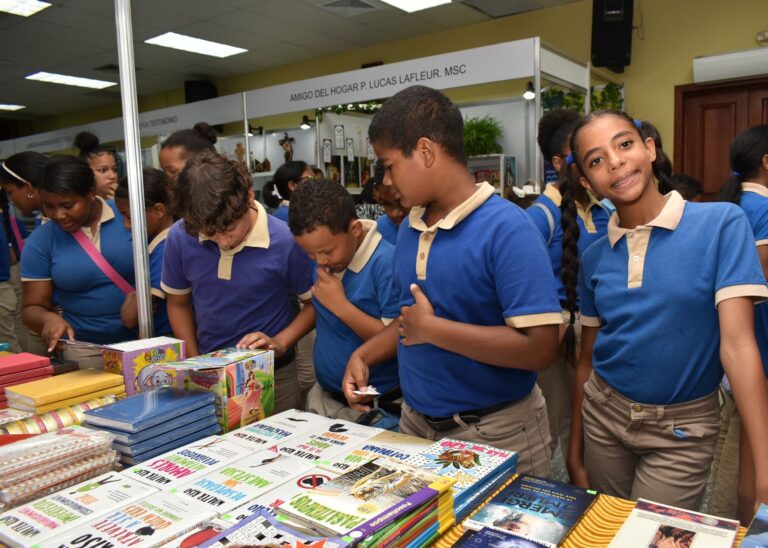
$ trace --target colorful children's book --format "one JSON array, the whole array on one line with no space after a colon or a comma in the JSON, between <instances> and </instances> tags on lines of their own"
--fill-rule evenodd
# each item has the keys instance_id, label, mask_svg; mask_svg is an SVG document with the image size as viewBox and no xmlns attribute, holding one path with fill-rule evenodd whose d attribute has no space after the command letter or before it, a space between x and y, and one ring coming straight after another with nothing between
<instances>
[{"instance_id":1,"label":"colorful children's book","mask_svg":"<svg viewBox=\"0 0 768 548\"><path fill-rule=\"evenodd\" d=\"M105 346L103 350L104 366L106 371L123 375L126 387L126 391L129 395L159 388L163 386L170 386L180 389L184 389L184 376L162 370L156 366L160 363L181 361L186 358L186 345L185 341L169 337L162 336L151 338L124 342Z\"/></svg>"},{"instance_id":2,"label":"colorful children's book","mask_svg":"<svg viewBox=\"0 0 768 548\"><path fill-rule=\"evenodd\" d=\"M4 375L22 372L23 371L33 371L50 366L50 358L40 356L24 352L16 354L11 354L0 356L0 375Z\"/></svg>"},{"instance_id":3,"label":"colorful children's book","mask_svg":"<svg viewBox=\"0 0 768 548\"><path fill-rule=\"evenodd\" d=\"M135 394L115 403L85 413L85 424L92 426L103 426L129 433L140 432L146 429L172 421L177 417L203 407L209 407L212 413L214 398L213 394L206 392L188 392L166 388Z\"/></svg>"},{"instance_id":4,"label":"colorful children's book","mask_svg":"<svg viewBox=\"0 0 768 548\"><path fill-rule=\"evenodd\" d=\"M260 506L256 511L245 519L202 544L200 548L221 548L232 545L243 546L279 546L285 548L344 548L350 544L339 538L308 536L292 529L285 524L280 522L271 511Z\"/></svg>"},{"instance_id":5,"label":"colorful children's book","mask_svg":"<svg viewBox=\"0 0 768 548\"><path fill-rule=\"evenodd\" d=\"M521 474L469 519L464 522L464 528L477 530L488 527L510 532L514 535L552 547L558 546L595 501L598 493L559 482Z\"/></svg>"},{"instance_id":6,"label":"colorful children's book","mask_svg":"<svg viewBox=\"0 0 768 548\"><path fill-rule=\"evenodd\" d=\"M298 436L292 437L278 446L280 452L314 463L334 457L344 451L378 434L381 430L376 428L365 426L342 420L333 420L321 429L310 431Z\"/></svg>"},{"instance_id":7,"label":"colorful children's book","mask_svg":"<svg viewBox=\"0 0 768 548\"><path fill-rule=\"evenodd\" d=\"M113 448L125 455L137 456L154 450L162 446L176 442L178 447L185 444L179 441L202 430L214 429L218 424L217 419L211 408L207 417L195 422L154 437L149 438L132 444L113 443Z\"/></svg>"},{"instance_id":8,"label":"colorful children's book","mask_svg":"<svg viewBox=\"0 0 768 548\"><path fill-rule=\"evenodd\" d=\"M84 369L61 375L14 386L6 389L6 396L9 401L35 407L106 389L114 389L124 385L122 376L102 371L90 369ZM124 388L120 391L124 392Z\"/></svg>"},{"instance_id":9,"label":"colorful children's book","mask_svg":"<svg viewBox=\"0 0 768 548\"><path fill-rule=\"evenodd\" d=\"M104 547L137 546L152 548L162 546L213 517L212 511L166 492L153 495L111 511L71 531L50 540L51 545L61 548L78 548L82 546Z\"/></svg>"},{"instance_id":10,"label":"colorful children's book","mask_svg":"<svg viewBox=\"0 0 768 548\"><path fill-rule=\"evenodd\" d=\"M763 548L768 547L768 504L761 504L748 529L740 545L741 548Z\"/></svg>"},{"instance_id":11,"label":"colorful children's book","mask_svg":"<svg viewBox=\"0 0 768 548\"><path fill-rule=\"evenodd\" d=\"M689 546L699 548L730 548L733 544L739 528L739 522L665 505L642 499L638 499L637 503L617 534L611 542L608 548L623 548L637 546Z\"/></svg>"},{"instance_id":12,"label":"colorful children's book","mask_svg":"<svg viewBox=\"0 0 768 548\"><path fill-rule=\"evenodd\" d=\"M381 430L379 433L362 443L342 452L331 459L321 460L316 463L319 467L343 473L364 463L382 457L392 458L406 462L408 459L430 447L434 442L421 438L387 430Z\"/></svg>"},{"instance_id":13,"label":"colorful children's book","mask_svg":"<svg viewBox=\"0 0 768 548\"><path fill-rule=\"evenodd\" d=\"M120 459L122 463L129 466L133 466L163 454L167 453L212 436L218 435L221 428L217 421L216 423L212 425L193 432L177 439L172 439L166 443L149 449L142 453L121 453Z\"/></svg>"},{"instance_id":14,"label":"colorful children's book","mask_svg":"<svg viewBox=\"0 0 768 548\"><path fill-rule=\"evenodd\" d=\"M106 514L116 508L158 492L155 488L144 485L113 471L23 505L0 514L0 540L12 546L30 546L35 545L52 546L48 539L63 532L78 527L99 516Z\"/></svg>"},{"instance_id":15,"label":"colorful children's book","mask_svg":"<svg viewBox=\"0 0 768 548\"><path fill-rule=\"evenodd\" d=\"M205 476L171 489L175 493L180 497L189 499L209 507L220 515L226 513L309 470L311 465L282 454L266 450L231 463L209 472Z\"/></svg>"},{"instance_id":16,"label":"colorful children's book","mask_svg":"<svg viewBox=\"0 0 768 548\"><path fill-rule=\"evenodd\" d=\"M177 434L180 429L187 427L205 419L215 412L212 407L205 406L176 417L171 421L166 422L150 427L138 432L130 433L106 427L101 425L97 426L92 426L85 422L84 426L108 432L112 435L116 444L127 445L131 445L159 436L169 433Z\"/></svg>"},{"instance_id":17,"label":"colorful children's book","mask_svg":"<svg viewBox=\"0 0 768 548\"><path fill-rule=\"evenodd\" d=\"M407 460L409 464L432 471L443 476L455 478L456 482L453 490L455 503L459 506L478 489L482 487L483 483L488 476L496 473L501 469L513 471L516 467L518 455L513 451L499 449L483 444L443 438L425 450Z\"/></svg>"},{"instance_id":18,"label":"colorful children's book","mask_svg":"<svg viewBox=\"0 0 768 548\"><path fill-rule=\"evenodd\" d=\"M126 476L136 479L150 485L166 490L206 475L210 471L242 458L250 454L248 450L230 442L218 436L211 436L169 452L127 469L122 472Z\"/></svg>"},{"instance_id":19,"label":"colorful children's book","mask_svg":"<svg viewBox=\"0 0 768 548\"><path fill-rule=\"evenodd\" d=\"M234 442L256 450L261 450L285 442L299 434L327 427L331 423L330 419L311 413L290 409L228 433L224 437Z\"/></svg>"}]
</instances>

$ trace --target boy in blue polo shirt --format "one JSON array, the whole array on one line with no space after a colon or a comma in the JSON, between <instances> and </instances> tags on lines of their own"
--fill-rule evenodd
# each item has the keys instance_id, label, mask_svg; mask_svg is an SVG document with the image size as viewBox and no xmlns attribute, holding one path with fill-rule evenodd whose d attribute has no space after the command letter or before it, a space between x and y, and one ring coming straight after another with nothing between
<instances>
[{"instance_id":1,"label":"boy in blue polo shirt","mask_svg":"<svg viewBox=\"0 0 768 548\"><path fill-rule=\"evenodd\" d=\"M312 262L293 240L286 224L269 215L254 198L250 176L242 165L211 152L202 152L190 159L179 176L174 195L174 210L183 218L172 226L166 239L161 287L167 294L168 316L175 336L186 341L188 355L192 356L227 347L269 348L275 351L276 412L300 406L295 357L295 343L311 329L311 308ZM295 295L308 304L297 316L292 310L291 302Z\"/></svg>"},{"instance_id":2,"label":"boy in blue polo shirt","mask_svg":"<svg viewBox=\"0 0 768 548\"><path fill-rule=\"evenodd\" d=\"M402 432L432 439L447 437L490 444L519 452L519 470L541 476L550 476L549 433L544 399L535 383L536 371L544 369L555 356L562 316L544 242L523 210L499 197L488 183L476 185L466 166L461 112L442 93L424 86L412 86L391 97L373 119L368 135L385 169L384 184L393 186L403 206L413 208L401 227L395 251L394 284L402 311L399 319L361 347L351 356L343 382L345 395L352 406L363 407L364 398L352 392L368 384L370 369L397 353L404 401L400 426Z\"/></svg>"},{"instance_id":3,"label":"boy in blue polo shirt","mask_svg":"<svg viewBox=\"0 0 768 548\"><path fill-rule=\"evenodd\" d=\"M305 182L292 193L289 215L289 227L296 241L316 262L313 292L313 304L317 334L313 354L317 382L308 394L307 410L330 417L357 421L364 412L348 407L342 391L342 380L349 357L363 343L383 330L399 313L397 299L392 286L393 246L383 239L374 221L357 219L354 201L347 191L338 184L320 180ZM390 358L375 369L369 381L382 395L381 401L390 401L399 397L399 381L396 361Z\"/></svg>"}]
</instances>

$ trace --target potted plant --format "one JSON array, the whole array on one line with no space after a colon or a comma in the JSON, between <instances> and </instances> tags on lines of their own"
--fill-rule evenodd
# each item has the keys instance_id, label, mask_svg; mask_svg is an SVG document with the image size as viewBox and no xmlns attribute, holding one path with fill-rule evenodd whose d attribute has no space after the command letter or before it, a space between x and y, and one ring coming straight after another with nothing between
<instances>
[{"instance_id":1,"label":"potted plant","mask_svg":"<svg viewBox=\"0 0 768 548\"><path fill-rule=\"evenodd\" d=\"M476 156L493 154L502 152L502 147L498 141L503 137L503 129L501 123L491 116L485 116L483 117L473 117L465 119L463 137L466 152L468 156Z\"/></svg>"}]
</instances>

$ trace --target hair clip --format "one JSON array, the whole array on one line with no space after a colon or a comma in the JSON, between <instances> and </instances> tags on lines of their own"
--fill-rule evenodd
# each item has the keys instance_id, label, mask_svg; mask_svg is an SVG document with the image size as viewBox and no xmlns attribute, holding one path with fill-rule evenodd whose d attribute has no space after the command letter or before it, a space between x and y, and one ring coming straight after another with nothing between
<instances>
[{"instance_id":1,"label":"hair clip","mask_svg":"<svg viewBox=\"0 0 768 548\"><path fill-rule=\"evenodd\" d=\"M272 195L281 200L283 199L277 187L277 185L274 185L272 191Z\"/></svg>"},{"instance_id":2,"label":"hair clip","mask_svg":"<svg viewBox=\"0 0 768 548\"><path fill-rule=\"evenodd\" d=\"M735 170L731 172L731 176L738 178L741 178L742 176L741 172Z\"/></svg>"},{"instance_id":3,"label":"hair clip","mask_svg":"<svg viewBox=\"0 0 768 548\"><path fill-rule=\"evenodd\" d=\"M574 158L572 153L570 153L566 156L565 161L566 166L574 164Z\"/></svg>"},{"instance_id":4,"label":"hair clip","mask_svg":"<svg viewBox=\"0 0 768 548\"><path fill-rule=\"evenodd\" d=\"M633 122L636 127L638 130L641 129L643 123L642 121L637 119L633 119Z\"/></svg>"}]
</instances>

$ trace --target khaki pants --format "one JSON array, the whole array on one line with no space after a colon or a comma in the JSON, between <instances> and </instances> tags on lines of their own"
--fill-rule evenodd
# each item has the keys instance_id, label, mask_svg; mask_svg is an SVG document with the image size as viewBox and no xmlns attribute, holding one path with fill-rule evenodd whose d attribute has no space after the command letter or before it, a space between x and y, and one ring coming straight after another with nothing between
<instances>
[{"instance_id":1,"label":"khaki pants","mask_svg":"<svg viewBox=\"0 0 768 548\"><path fill-rule=\"evenodd\" d=\"M17 340L22 351L28 351L28 330L24 325L21 318L22 300L23 292L20 277L20 264L10 265L10 282L16 296L16 308L14 322Z\"/></svg>"},{"instance_id":2,"label":"khaki pants","mask_svg":"<svg viewBox=\"0 0 768 548\"><path fill-rule=\"evenodd\" d=\"M275 369L275 414L291 409L299 409L301 402L301 398L297 380L297 365L295 359L279 369Z\"/></svg>"},{"instance_id":3,"label":"khaki pants","mask_svg":"<svg viewBox=\"0 0 768 548\"><path fill-rule=\"evenodd\" d=\"M353 422L356 422L364 413L353 409L337 401L326 391L321 387L319 383L315 384L308 393L306 410L332 419L341 419Z\"/></svg>"},{"instance_id":4,"label":"khaki pants","mask_svg":"<svg viewBox=\"0 0 768 548\"><path fill-rule=\"evenodd\" d=\"M8 343L10 351L16 353L21 352L21 349L16 329L16 325L20 318L17 308L18 300L12 284L8 281L0 282L0 342Z\"/></svg>"},{"instance_id":5,"label":"khaki pants","mask_svg":"<svg viewBox=\"0 0 768 548\"><path fill-rule=\"evenodd\" d=\"M737 499L739 464L739 454L741 422L733 397L721 391L724 402L721 412L721 427L715 451L712 474L713 485L711 505L708 511L712 514L732 519L737 519L738 503Z\"/></svg>"},{"instance_id":6,"label":"khaki pants","mask_svg":"<svg viewBox=\"0 0 768 548\"><path fill-rule=\"evenodd\" d=\"M297 379L301 398L301 409L306 408L308 394L316 382L316 378L313 360L313 349L316 337L316 331L313 330L297 342L296 347Z\"/></svg>"},{"instance_id":7,"label":"khaki pants","mask_svg":"<svg viewBox=\"0 0 768 548\"><path fill-rule=\"evenodd\" d=\"M439 432L433 429L422 415L403 402L400 429L402 433L433 440L448 438L485 444L501 449L517 451L519 456L517 472L531 474L545 478L551 477L552 472L550 464L550 440L545 402L540 389L536 385L528 396L494 413L484 416L477 423L466 424L450 430ZM462 420L455 416L458 421Z\"/></svg>"},{"instance_id":8,"label":"khaki pants","mask_svg":"<svg viewBox=\"0 0 768 548\"><path fill-rule=\"evenodd\" d=\"M627 499L647 498L662 503L698 511L703 497L709 474L719 429L719 405L717 392L690 402L663 406L641 404L628 399L611 388L593 372L584 386L585 396L582 409L584 425L585 464L592 488L607 494Z\"/></svg>"}]
</instances>

